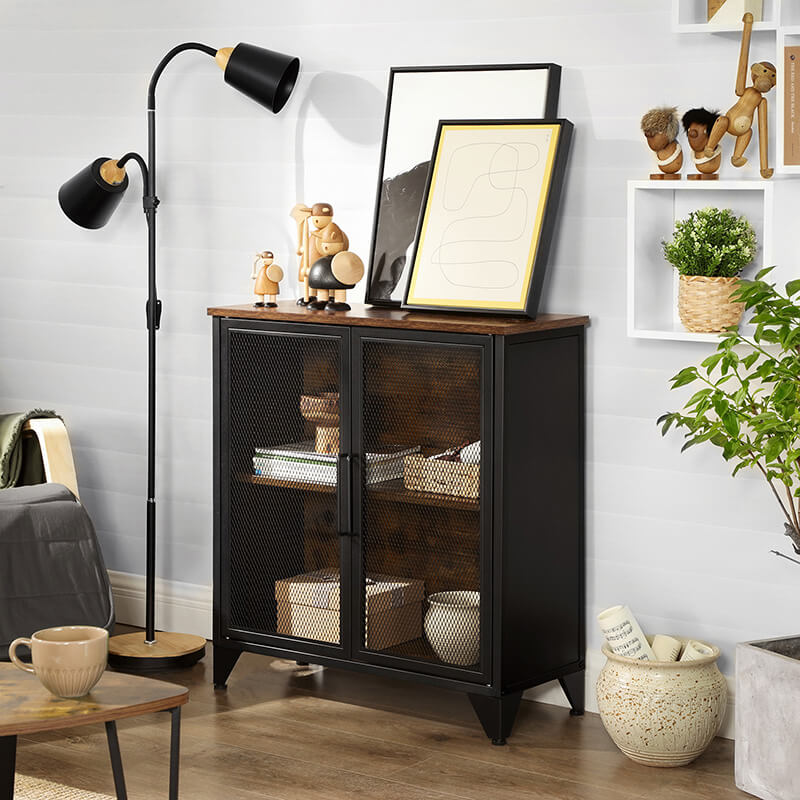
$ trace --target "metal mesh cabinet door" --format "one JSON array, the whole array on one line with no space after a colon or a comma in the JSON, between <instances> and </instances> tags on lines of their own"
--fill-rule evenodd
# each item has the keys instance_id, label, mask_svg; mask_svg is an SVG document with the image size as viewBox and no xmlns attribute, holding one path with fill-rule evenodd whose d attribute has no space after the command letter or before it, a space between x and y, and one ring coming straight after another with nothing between
<instances>
[{"instance_id":1,"label":"metal mesh cabinet door","mask_svg":"<svg viewBox=\"0 0 800 800\"><path fill-rule=\"evenodd\" d=\"M491 459L489 337L387 332L385 336L354 333L355 394L354 435L357 445L358 561L354 576L354 648L362 660L462 680L485 681L488 674L489 614L488 515L487 491Z\"/></svg>"},{"instance_id":2,"label":"metal mesh cabinet door","mask_svg":"<svg viewBox=\"0 0 800 800\"><path fill-rule=\"evenodd\" d=\"M253 324L247 328L228 327L221 343L223 362L222 384L229 393L221 399L222 531L220 548L222 625L227 635L244 640L295 648L302 639L307 652L342 652L343 632L341 622L347 596L339 588L349 577L341 573L343 540L339 531L339 487L344 474L339 453L347 451L349 440L349 384L341 384L349 352L348 330L332 328L333 334L294 333L301 327L293 324L288 331Z\"/></svg>"}]
</instances>

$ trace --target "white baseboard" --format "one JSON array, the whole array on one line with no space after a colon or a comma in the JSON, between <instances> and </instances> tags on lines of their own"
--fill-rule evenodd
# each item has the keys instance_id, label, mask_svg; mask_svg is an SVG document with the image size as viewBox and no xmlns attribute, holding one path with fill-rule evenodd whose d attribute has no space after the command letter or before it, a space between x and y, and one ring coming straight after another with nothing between
<instances>
[{"instance_id":1,"label":"white baseboard","mask_svg":"<svg viewBox=\"0 0 800 800\"><path fill-rule=\"evenodd\" d=\"M212 638L212 587L157 579L155 588L156 602L156 629L200 635L207 639ZM116 618L119 623L144 626L145 612L145 576L108 570L115 602Z\"/></svg>"},{"instance_id":2,"label":"white baseboard","mask_svg":"<svg viewBox=\"0 0 800 800\"><path fill-rule=\"evenodd\" d=\"M156 584L156 625L158 629L190 633L212 639L212 587L157 579ZM145 580L143 576L109 570L116 608L116 619L121 623L142 626L144 622L144 610ZM586 692L586 711L598 712L595 688L597 678L605 662L605 658L600 651L588 650L586 656L585 688ZM524 698L568 708L568 704L557 680L525 691ZM734 739L734 680L732 676L725 676L728 686L728 701L726 715L719 733L724 738Z\"/></svg>"},{"instance_id":3,"label":"white baseboard","mask_svg":"<svg viewBox=\"0 0 800 800\"><path fill-rule=\"evenodd\" d=\"M586 656L585 690L586 696L586 711L598 712L595 687L598 676L606 660L602 652L594 650L588 650ZM565 707L569 705L557 681L553 681L526 691L523 696L527 699ZM724 720L718 735L724 738L734 739L734 690L735 684L733 676L724 675L728 688L727 708Z\"/></svg>"}]
</instances>

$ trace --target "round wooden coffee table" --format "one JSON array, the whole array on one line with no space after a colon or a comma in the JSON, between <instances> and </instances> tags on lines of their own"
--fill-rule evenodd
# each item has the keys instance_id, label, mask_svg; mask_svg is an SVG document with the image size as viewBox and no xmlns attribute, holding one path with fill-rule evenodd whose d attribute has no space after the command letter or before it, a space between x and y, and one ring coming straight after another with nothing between
<instances>
[{"instance_id":1,"label":"round wooden coffee table","mask_svg":"<svg viewBox=\"0 0 800 800\"><path fill-rule=\"evenodd\" d=\"M188 701L188 690L184 687L140 676L106 671L100 681L86 697L74 700L58 698L45 689L34 675L21 671L12 664L0 663L0 800L12 800L14 793L14 780L17 736L101 722L105 724L117 800L127 800L127 796L116 728L116 720L159 711L171 711L170 781L169 800L177 800L180 738L180 707Z\"/></svg>"}]
</instances>

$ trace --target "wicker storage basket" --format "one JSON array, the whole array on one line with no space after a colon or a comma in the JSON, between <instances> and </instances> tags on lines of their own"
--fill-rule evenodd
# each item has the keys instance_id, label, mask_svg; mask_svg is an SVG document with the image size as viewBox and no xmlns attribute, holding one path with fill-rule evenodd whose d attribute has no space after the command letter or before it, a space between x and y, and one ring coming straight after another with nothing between
<instances>
[{"instance_id":1,"label":"wicker storage basket","mask_svg":"<svg viewBox=\"0 0 800 800\"><path fill-rule=\"evenodd\" d=\"M701 333L712 332L720 332L729 327L738 325L744 310L744 304L730 301L730 294L739 287L739 278L709 277L680 275L678 306L680 320L688 331Z\"/></svg>"},{"instance_id":2,"label":"wicker storage basket","mask_svg":"<svg viewBox=\"0 0 800 800\"><path fill-rule=\"evenodd\" d=\"M404 485L408 490L452 495L476 500L480 494L480 464L468 464L428 458L418 455L411 455L404 458Z\"/></svg>"}]
</instances>

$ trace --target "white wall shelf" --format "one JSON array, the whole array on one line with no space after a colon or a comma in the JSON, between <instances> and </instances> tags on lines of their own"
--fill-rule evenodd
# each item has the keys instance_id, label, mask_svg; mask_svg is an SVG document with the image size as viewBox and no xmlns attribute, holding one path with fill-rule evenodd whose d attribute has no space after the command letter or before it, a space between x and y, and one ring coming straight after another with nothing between
<instances>
[{"instance_id":1,"label":"white wall shelf","mask_svg":"<svg viewBox=\"0 0 800 800\"><path fill-rule=\"evenodd\" d=\"M711 22L707 21L707 0L673 0L672 15L672 30L679 33L741 33L741 23L728 25ZM763 0L763 19L754 23L752 31L775 31L781 23L782 15L787 13L784 7L786 0Z\"/></svg>"},{"instance_id":2,"label":"white wall shelf","mask_svg":"<svg viewBox=\"0 0 800 800\"><path fill-rule=\"evenodd\" d=\"M775 173L781 175L800 175L800 165L785 164L783 119L785 113L784 90L785 85L784 64L784 47L800 45L800 0L763 0L763 20L753 24L753 32L775 33L774 55L771 59L777 68L777 82L775 93L767 95L768 105L776 110L769 122L770 130L774 130L775 142L774 155L770 144L770 162L774 164ZM678 33L735 33L741 36L742 24L733 25L719 25L707 21L707 0L673 0L672 13L672 30ZM751 52L751 62L764 57L758 52ZM735 55L732 54L732 71L735 66ZM762 37L761 44L765 41Z\"/></svg>"},{"instance_id":3,"label":"white wall shelf","mask_svg":"<svg viewBox=\"0 0 800 800\"><path fill-rule=\"evenodd\" d=\"M773 184L760 180L682 181L629 181L628 186L627 227L627 329L629 337L654 339L711 342L718 341L718 334L698 334L687 331L680 322L677 310L677 272L664 258L661 242L672 237L675 221L686 217L691 211L709 206L729 208L737 215L745 215L755 230L759 248L753 265L746 270L745 276L755 273L763 265L773 263L772 221L773 217Z\"/></svg>"}]
</instances>

